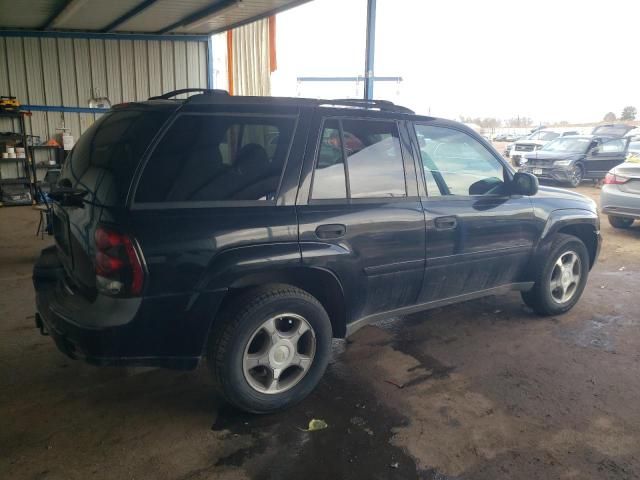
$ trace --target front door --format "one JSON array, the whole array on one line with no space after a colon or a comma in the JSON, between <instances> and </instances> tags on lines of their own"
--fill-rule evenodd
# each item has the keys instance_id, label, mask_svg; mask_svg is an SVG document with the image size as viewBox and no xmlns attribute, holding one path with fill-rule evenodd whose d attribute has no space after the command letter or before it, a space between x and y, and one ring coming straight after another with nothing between
<instances>
[{"instance_id":1,"label":"front door","mask_svg":"<svg viewBox=\"0 0 640 480\"><path fill-rule=\"evenodd\" d=\"M330 270L341 282L348 305L348 320L354 321L373 314L389 311L414 304L422 284L425 255L425 238L424 215L417 191L414 163L406 153L410 146L406 135L400 136L399 123L392 119L352 118L340 116L317 117L314 129L320 133L308 142L303 181L297 204L302 262L308 266Z\"/></svg>"},{"instance_id":2,"label":"front door","mask_svg":"<svg viewBox=\"0 0 640 480\"><path fill-rule=\"evenodd\" d=\"M473 135L443 123L427 122L415 125L420 161L425 177L427 194L422 199L426 219L427 239L425 276L419 302L425 303L489 290L521 281L524 269L532 252L537 233L531 199L518 195L509 195L507 184L512 174L504 162Z\"/></svg>"}]
</instances>

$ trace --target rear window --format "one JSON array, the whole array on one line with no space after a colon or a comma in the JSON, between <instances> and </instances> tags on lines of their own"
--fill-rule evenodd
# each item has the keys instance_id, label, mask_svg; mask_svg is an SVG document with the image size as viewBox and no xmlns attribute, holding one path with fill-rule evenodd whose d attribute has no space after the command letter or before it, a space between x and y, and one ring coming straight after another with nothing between
<instances>
[{"instance_id":1,"label":"rear window","mask_svg":"<svg viewBox=\"0 0 640 480\"><path fill-rule=\"evenodd\" d=\"M171 112L167 111L154 111L123 110L108 112L102 116L80 137L65 164L58 185L85 189L90 192L86 199L105 205L121 205L125 203L134 172L151 141Z\"/></svg>"},{"instance_id":2,"label":"rear window","mask_svg":"<svg viewBox=\"0 0 640 480\"><path fill-rule=\"evenodd\" d=\"M153 202L271 201L275 200L294 131L295 118L263 115L213 114L184 114L177 118L160 141L148 161L140 181L135 198L136 202L144 203Z\"/></svg>"}]
</instances>

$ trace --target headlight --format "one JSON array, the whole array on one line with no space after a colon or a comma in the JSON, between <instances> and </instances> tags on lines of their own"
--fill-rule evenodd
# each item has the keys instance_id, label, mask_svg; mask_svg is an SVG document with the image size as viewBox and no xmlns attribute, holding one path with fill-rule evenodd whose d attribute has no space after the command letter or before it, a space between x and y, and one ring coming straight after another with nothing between
<instances>
[{"instance_id":1,"label":"headlight","mask_svg":"<svg viewBox=\"0 0 640 480\"><path fill-rule=\"evenodd\" d=\"M567 166L571 164L572 162L572 160L560 160L554 162L554 166Z\"/></svg>"}]
</instances>

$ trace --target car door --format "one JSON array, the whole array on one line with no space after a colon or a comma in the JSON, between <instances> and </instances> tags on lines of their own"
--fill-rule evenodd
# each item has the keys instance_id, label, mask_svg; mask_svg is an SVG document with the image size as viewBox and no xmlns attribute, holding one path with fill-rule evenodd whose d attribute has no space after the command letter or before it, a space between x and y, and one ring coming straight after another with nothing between
<instances>
[{"instance_id":1,"label":"car door","mask_svg":"<svg viewBox=\"0 0 640 480\"><path fill-rule=\"evenodd\" d=\"M472 294L514 284L523 280L523 272L532 252L536 236L535 218L530 198L517 195L509 195L507 186L512 174L507 165L478 137L451 124L426 121L415 125L418 167L424 174L426 193L421 199L426 221L427 240L425 276L418 302L425 303Z\"/></svg>"},{"instance_id":2,"label":"car door","mask_svg":"<svg viewBox=\"0 0 640 480\"><path fill-rule=\"evenodd\" d=\"M406 155L410 144L406 135L401 137L398 123L393 119L347 116L317 113L312 131L318 132L308 140L302 183L297 200L300 245L303 265L329 270L340 280L346 300L348 318L352 321L378 313L390 311L414 304L421 287L424 270L426 236L423 211L418 194L413 160Z\"/></svg>"},{"instance_id":3,"label":"car door","mask_svg":"<svg viewBox=\"0 0 640 480\"><path fill-rule=\"evenodd\" d=\"M587 155L585 163L586 167L585 177L589 178L603 178L609 170L625 161L628 143L628 139L624 138L603 138L598 141L597 146L591 149Z\"/></svg>"}]
</instances>

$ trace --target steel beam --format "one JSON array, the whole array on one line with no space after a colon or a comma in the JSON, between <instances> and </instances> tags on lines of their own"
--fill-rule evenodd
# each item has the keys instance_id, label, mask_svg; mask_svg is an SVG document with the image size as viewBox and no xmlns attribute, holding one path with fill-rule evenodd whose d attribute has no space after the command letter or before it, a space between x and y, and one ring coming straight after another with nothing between
<instances>
[{"instance_id":1,"label":"steel beam","mask_svg":"<svg viewBox=\"0 0 640 480\"><path fill-rule=\"evenodd\" d=\"M373 100L374 78L375 43L376 11L376 0L367 0L367 17L366 40L365 76L364 100Z\"/></svg>"},{"instance_id":2,"label":"steel beam","mask_svg":"<svg viewBox=\"0 0 640 480\"><path fill-rule=\"evenodd\" d=\"M236 0L219 0L219 1L205 8L199 10L163 28L155 33L158 34L165 34L177 28L187 26L199 21L233 5L239 2Z\"/></svg>"},{"instance_id":3,"label":"steel beam","mask_svg":"<svg viewBox=\"0 0 640 480\"><path fill-rule=\"evenodd\" d=\"M116 29L120 25L124 23L131 18L137 15L157 2L157 0L145 0L140 3L113 21L108 25L102 29L102 33L110 32Z\"/></svg>"},{"instance_id":4,"label":"steel beam","mask_svg":"<svg viewBox=\"0 0 640 480\"><path fill-rule=\"evenodd\" d=\"M155 40L178 41L192 41L207 42L210 36L206 35L185 35L179 34L169 35L126 33L109 33L89 32L65 31L4 30L0 29L0 37L26 37L49 38L68 38L91 39L118 40Z\"/></svg>"}]
</instances>

